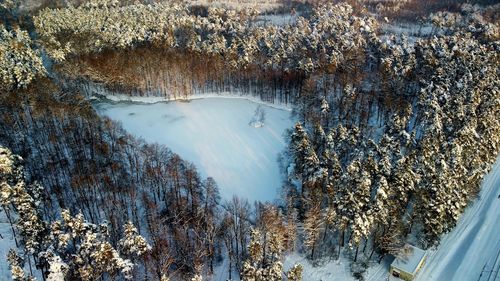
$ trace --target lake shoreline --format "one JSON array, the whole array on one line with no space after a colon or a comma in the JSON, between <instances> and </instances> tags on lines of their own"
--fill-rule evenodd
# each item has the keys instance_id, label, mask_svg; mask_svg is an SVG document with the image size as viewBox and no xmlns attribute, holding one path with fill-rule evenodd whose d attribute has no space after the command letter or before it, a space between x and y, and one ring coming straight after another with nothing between
<instances>
[{"instance_id":1,"label":"lake shoreline","mask_svg":"<svg viewBox=\"0 0 500 281\"><path fill-rule=\"evenodd\" d=\"M189 102L193 100L208 99L240 99L250 101L259 104L265 105L271 107L275 109L288 111L293 112L293 107L289 104L287 105L267 102L255 97L249 96L225 93L209 93L203 94L191 95L187 97L168 99L170 98L147 96L148 97L133 96L125 94L108 94L104 95L100 94L95 94L90 97L91 102L95 102L100 103L105 102L122 103L120 102L126 103L127 102L133 104L155 104L159 103L182 102Z\"/></svg>"}]
</instances>

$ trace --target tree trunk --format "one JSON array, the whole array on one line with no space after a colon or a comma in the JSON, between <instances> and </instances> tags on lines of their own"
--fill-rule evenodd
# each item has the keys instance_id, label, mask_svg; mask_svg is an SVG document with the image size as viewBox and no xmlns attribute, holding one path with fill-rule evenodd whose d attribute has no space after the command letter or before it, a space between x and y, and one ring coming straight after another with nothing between
<instances>
[{"instance_id":1,"label":"tree trunk","mask_svg":"<svg viewBox=\"0 0 500 281\"><path fill-rule=\"evenodd\" d=\"M229 257L229 261L228 276L229 278L227 279L231 280L232 278L231 271L232 265L232 261L231 257Z\"/></svg>"},{"instance_id":2,"label":"tree trunk","mask_svg":"<svg viewBox=\"0 0 500 281\"><path fill-rule=\"evenodd\" d=\"M33 275L31 263L31 258L28 254L28 263L31 277Z\"/></svg>"},{"instance_id":3,"label":"tree trunk","mask_svg":"<svg viewBox=\"0 0 500 281\"><path fill-rule=\"evenodd\" d=\"M340 259L341 250L343 238L342 237L341 238L342 234L340 234L339 240L338 255L337 260Z\"/></svg>"},{"instance_id":4,"label":"tree trunk","mask_svg":"<svg viewBox=\"0 0 500 281\"><path fill-rule=\"evenodd\" d=\"M11 227L12 232L14 237L14 242L15 240L16 247L19 247L19 244L17 240L17 236L14 228L12 220L10 216L10 214L8 210L4 205L3 207L4 211Z\"/></svg>"},{"instance_id":5,"label":"tree trunk","mask_svg":"<svg viewBox=\"0 0 500 281\"><path fill-rule=\"evenodd\" d=\"M316 241L315 241L312 246L311 255L311 260L314 260L314 255L315 251Z\"/></svg>"},{"instance_id":6,"label":"tree trunk","mask_svg":"<svg viewBox=\"0 0 500 281\"><path fill-rule=\"evenodd\" d=\"M214 260L213 255L210 259L210 274L213 274L214 273L213 262L213 258Z\"/></svg>"},{"instance_id":7,"label":"tree trunk","mask_svg":"<svg viewBox=\"0 0 500 281\"><path fill-rule=\"evenodd\" d=\"M365 238L365 243L362 251L363 251L364 254L368 243L368 239Z\"/></svg>"},{"instance_id":8,"label":"tree trunk","mask_svg":"<svg viewBox=\"0 0 500 281\"><path fill-rule=\"evenodd\" d=\"M323 241L324 243L327 235L327 232L329 228L328 224L327 224L324 231L323 237Z\"/></svg>"},{"instance_id":9,"label":"tree trunk","mask_svg":"<svg viewBox=\"0 0 500 281\"><path fill-rule=\"evenodd\" d=\"M379 265L380 264L382 260L385 256L386 255L381 255L378 261Z\"/></svg>"},{"instance_id":10,"label":"tree trunk","mask_svg":"<svg viewBox=\"0 0 500 281\"><path fill-rule=\"evenodd\" d=\"M375 247L372 247L372 248L371 252L369 256L369 260L372 258L373 254L375 251Z\"/></svg>"},{"instance_id":11,"label":"tree trunk","mask_svg":"<svg viewBox=\"0 0 500 281\"><path fill-rule=\"evenodd\" d=\"M357 260L358 253L359 247L359 245L357 245L356 248L355 257L354 258L354 262L358 261Z\"/></svg>"}]
</instances>

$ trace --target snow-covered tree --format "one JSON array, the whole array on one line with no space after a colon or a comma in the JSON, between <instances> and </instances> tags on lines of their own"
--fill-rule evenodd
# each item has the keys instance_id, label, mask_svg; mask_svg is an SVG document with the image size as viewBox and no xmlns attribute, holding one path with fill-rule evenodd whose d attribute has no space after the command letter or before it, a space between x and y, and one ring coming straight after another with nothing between
<instances>
[{"instance_id":1,"label":"snow-covered tree","mask_svg":"<svg viewBox=\"0 0 500 281\"><path fill-rule=\"evenodd\" d=\"M288 281L302 281L303 266L299 264L296 264L288 271L286 275Z\"/></svg>"},{"instance_id":2,"label":"snow-covered tree","mask_svg":"<svg viewBox=\"0 0 500 281\"><path fill-rule=\"evenodd\" d=\"M28 261L31 268L31 257L35 257L38 252L42 249L47 229L45 221L42 221L40 213L37 207L37 203L27 191L32 191L37 195L41 188L35 183L33 188L25 183L21 157L13 154L7 149L0 146L0 201L9 221L13 227L14 237L18 234L28 257Z\"/></svg>"},{"instance_id":3,"label":"snow-covered tree","mask_svg":"<svg viewBox=\"0 0 500 281\"><path fill-rule=\"evenodd\" d=\"M7 260L11 268L12 280L17 281L33 281L36 279L31 276L26 276L26 274L23 269L24 264L24 260L13 250L12 249L8 251Z\"/></svg>"},{"instance_id":4,"label":"snow-covered tree","mask_svg":"<svg viewBox=\"0 0 500 281\"><path fill-rule=\"evenodd\" d=\"M142 236L138 234L136 227L129 220L124 226L124 236L119 242L119 249L121 253L127 256L131 256L138 257L143 255L147 252L151 250L151 246L147 242Z\"/></svg>"},{"instance_id":5,"label":"snow-covered tree","mask_svg":"<svg viewBox=\"0 0 500 281\"><path fill-rule=\"evenodd\" d=\"M304 244L306 248L310 251L310 255L311 259L314 259L314 255L321 232L323 224L321 213L319 206L316 206L306 211L304 223L304 229L305 237Z\"/></svg>"},{"instance_id":6,"label":"snow-covered tree","mask_svg":"<svg viewBox=\"0 0 500 281\"><path fill-rule=\"evenodd\" d=\"M34 80L38 77L44 76L46 71L39 53L32 47L33 43L27 32L18 28L18 29L8 31L4 26L0 24L0 90L7 91L15 89L25 88Z\"/></svg>"},{"instance_id":7,"label":"snow-covered tree","mask_svg":"<svg viewBox=\"0 0 500 281\"><path fill-rule=\"evenodd\" d=\"M280 261L282 249L281 247L269 247L270 252L265 252L266 244L265 246L266 241L260 231L254 228L252 231L250 242L248 247L249 259L244 262L241 277L243 281L279 281L286 280L287 272L284 272L282 262ZM290 280L300 280L302 271L302 267L299 265L295 265L290 272L289 275L296 279L287 279ZM272 240L278 236L272 236L270 244L276 244ZM269 255L275 258L265 258L265 255Z\"/></svg>"},{"instance_id":8,"label":"snow-covered tree","mask_svg":"<svg viewBox=\"0 0 500 281\"><path fill-rule=\"evenodd\" d=\"M195 274L197 275L194 275L191 279L191 281L201 281L203 280L201 275Z\"/></svg>"},{"instance_id":9,"label":"snow-covered tree","mask_svg":"<svg viewBox=\"0 0 500 281\"><path fill-rule=\"evenodd\" d=\"M294 173L297 178L301 180L302 185L301 189L303 197L310 201L314 197L313 193L315 193L316 186L324 176L322 169L321 170L319 159L316 154L307 134L300 123L297 123L291 138L290 150L294 161Z\"/></svg>"},{"instance_id":10,"label":"snow-covered tree","mask_svg":"<svg viewBox=\"0 0 500 281\"><path fill-rule=\"evenodd\" d=\"M16 223L16 228L22 240L25 251L34 257L40 257L40 266L48 268L48 278L55 278L62 275L85 280L93 280L105 273L112 275L121 274L126 279L131 279L134 264L128 260L121 257L108 240L108 228L106 224L96 225L87 222L81 213L74 217L66 210L61 211L62 219L52 222L49 230L47 223L43 221L34 199L28 192L40 193L40 185L30 189L25 183L21 162L21 158L13 154L7 149L0 147L0 175L1 197L3 206L14 206L10 213L16 212L20 219ZM129 222L124 226L125 236L119 243L122 250L128 255L142 255L151 248L144 238L137 234L137 229ZM19 280L25 280L19 260L12 255L12 268Z\"/></svg>"},{"instance_id":11,"label":"snow-covered tree","mask_svg":"<svg viewBox=\"0 0 500 281\"><path fill-rule=\"evenodd\" d=\"M48 281L56 281L65 280L65 277L68 271L69 267L59 256L55 255L51 256L48 261L49 265L49 272L47 278Z\"/></svg>"}]
</instances>

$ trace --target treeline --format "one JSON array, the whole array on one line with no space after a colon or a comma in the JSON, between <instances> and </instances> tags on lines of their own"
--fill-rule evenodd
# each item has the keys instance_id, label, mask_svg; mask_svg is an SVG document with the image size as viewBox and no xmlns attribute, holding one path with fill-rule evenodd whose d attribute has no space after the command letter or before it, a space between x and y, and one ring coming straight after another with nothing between
<instances>
[{"instance_id":1,"label":"treeline","mask_svg":"<svg viewBox=\"0 0 500 281\"><path fill-rule=\"evenodd\" d=\"M243 71L229 67L221 57L181 51L170 51L162 49L147 47L142 47L118 52L109 51L97 54L72 59L56 67L58 72L63 74L61 79L86 96L100 95L127 94L133 96L146 96L163 97L167 99L178 99L186 98L192 95L207 93L228 93L244 95L251 95L268 102L273 103L291 104L294 97L298 96L304 79L304 74L297 72L289 73L272 70L263 70L258 67L250 66Z\"/></svg>"},{"instance_id":2,"label":"treeline","mask_svg":"<svg viewBox=\"0 0 500 281\"><path fill-rule=\"evenodd\" d=\"M91 2L80 6L61 9L44 9L34 19L35 26L44 48L53 59L61 61L74 56L99 53L105 50L124 50L142 46L157 46L163 49L195 52L201 54L222 56L227 64L235 68L244 68L250 64L267 69L280 69L286 71L300 70L308 72L321 68L331 68L355 58L359 48L366 46L369 37L374 35L376 23L373 18L356 16L348 4L332 4L317 6L307 19L301 17L294 23L281 26L272 25L260 26L254 22L257 11L249 9L238 11L209 7L205 12L191 11L189 6L161 3L147 5L141 4L121 6L115 6L112 1L99 1L96 5Z\"/></svg>"},{"instance_id":3,"label":"treeline","mask_svg":"<svg viewBox=\"0 0 500 281\"><path fill-rule=\"evenodd\" d=\"M203 11L180 5L160 4L150 5L111 6L107 4L94 6L90 5L54 10L44 9L34 20L37 31L46 52L55 60L67 62L60 67L62 73L70 77L83 77L108 86L111 90L133 88L132 93L140 95L163 95L169 97L184 96L206 91L223 91L234 90L248 94L257 94L268 100L285 102L292 101L297 97L306 76L313 71L344 72L348 69L356 69L365 59L365 49L374 35L376 24L372 18L356 16L350 6L345 4L319 6L312 11L308 18L299 17L296 22L280 26L272 25L262 26L255 22L256 11L245 9L237 12L220 8L207 8Z\"/></svg>"}]
</instances>

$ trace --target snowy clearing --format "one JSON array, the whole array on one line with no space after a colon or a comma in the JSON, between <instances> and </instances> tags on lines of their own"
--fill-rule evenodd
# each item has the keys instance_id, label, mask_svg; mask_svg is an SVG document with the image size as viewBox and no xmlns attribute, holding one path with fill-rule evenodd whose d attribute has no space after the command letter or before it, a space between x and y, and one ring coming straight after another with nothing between
<instances>
[{"instance_id":1,"label":"snowy clearing","mask_svg":"<svg viewBox=\"0 0 500 281\"><path fill-rule=\"evenodd\" d=\"M303 266L304 270L303 275L303 281L356 281L351 272L350 260L342 257L341 259L337 260L334 259L326 261L319 266L314 267L310 260L296 253L292 253L286 256L284 263L285 268L291 268L294 264L299 263ZM379 264L373 261L368 268L364 276L366 281L382 281L387 280L389 263L386 258Z\"/></svg>"},{"instance_id":2,"label":"snowy clearing","mask_svg":"<svg viewBox=\"0 0 500 281\"><path fill-rule=\"evenodd\" d=\"M284 131L293 125L289 111L283 110L260 104L245 99L225 98L209 98L193 100L188 102L175 102L148 104L142 104L126 102L96 102L96 108L99 113L121 122L127 131L148 141L164 144L185 159L192 162L196 165L203 177L210 176L217 180L223 199L229 199L234 195L251 200L271 201L277 198L282 181L278 160L279 153L285 148ZM250 126L257 108L261 108L265 114L262 127Z\"/></svg>"}]
</instances>

